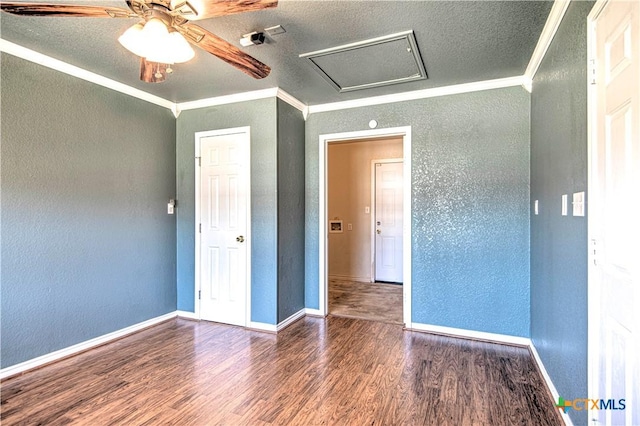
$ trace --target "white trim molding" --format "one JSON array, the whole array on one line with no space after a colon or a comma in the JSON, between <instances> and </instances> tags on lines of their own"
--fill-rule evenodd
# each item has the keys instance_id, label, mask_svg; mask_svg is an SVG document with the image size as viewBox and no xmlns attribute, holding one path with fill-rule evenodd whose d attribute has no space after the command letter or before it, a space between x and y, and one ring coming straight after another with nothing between
<instances>
[{"instance_id":1,"label":"white trim molding","mask_svg":"<svg viewBox=\"0 0 640 426\"><path fill-rule=\"evenodd\" d=\"M514 336L495 333L484 332L451 327L441 326L413 322L412 327L407 327L410 331L426 332L470 339L486 341L490 342L528 347L531 345L531 339L524 337Z\"/></svg>"},{"instance_id":2,"label":"white trim molding","mask_svg":"<svg viewBox=\"0 0 640 426\"><path fill-rule=\"evenodd\" d=\"M81 79L171 110L176 119L182 111L208 107L268 98L278 98L302 112L305 121L309 114L308 106L290 94L277 87L203 99L176 103L149 93L86 70L0 38L0 51Z\"/></svg>"},{"instance_id":3,"label":"white trim molding","mask_svg":"<svg viewBox=\"0 0 640 426\"><path fill-rule=\"evenodd\" d=\"M529 87L556 33L570 3L570 0L555 0L552 6L548 17L528 65L523 76L529 81Z\"/></svg>"},{"instance_id":4,"label":"white trim molding","mask_svg":"<svg viewBox=\"0 0 640 426\"><path fill-rule=\"evenodd\" d=\"M170 101L97 74L64 62L0 38L0 51L7 53L26 60L58 71L75 77L107 88L151 103L172 110L174 103Z\"/></svg>"},{"instance_id":5,"label":"white trim molding","mask_svg":"<svg viewBox=\"0 0 640 426\"><path fill-rule=\"evenodd\" d=\"M308 106L293 96L278 87L277 92L277 98L278 98L292 106L297 109L303 113L304 120L306 120L308 116Z\"/></svg>"},{"instance_id":6,"label":"white trim molding","mask_svg":"<svg viewBox=\"0 0 640 426\"><path fill-rule=\"evenodd\" d=\"M177 317L185 319L194 320L200 320L200 318L193 312L191 312L179 310L176 312Z\"/></svg>"},{"instance_id":7,"label":"white trim molding","mask_svg":"<svg viewBox=\"0 0 640 426\"><path fill-rule=\"evenodd\" d=\"M305 308L305 315L308 316L318 318L325 318L325 316L319 309L309 308Z\"/></svg>"},{"instance_id":8,"label":"white trim molding","mask_svg":"<svg viewBox=\"0 0 640 426\"><path fill-rule=\"evenodd\" d=\"M183 111L203 108L247 101L263 99L276 97L278 92L278 88L270 88L266 89L247 92L243 92L234 94L191 101L177 103L177 108L179 111Z\"/></svg>"},{"instance_id":9,"label":"white trim molding","mask_svg":"<svg viewBox=\"0 0 640 426\"><path fill-rule=\"evenodd\" d=\"M276 334L278 330L277 329L277 325L252 321L248 324L247 329L252 330L274 334Z\"/></svg>"},{"instance_id":10,"label":"white trim molding","mask_svg":"<svg viewBox=\"0 0 640 426\"><path fill-rule=\"evenodd\" d=\"M385 95L340 102L312 105L309 106L309 114L355 108L407 101L465 93L525 85L528 80L523 76L512 77L447 86L414 91L404 92L389 95Z\"/></svg>"},{"instance_id":11,"label":"white trim molding","mask_svg":"<svg viewBox=\"0 0 640 426\"><path fill-rule=\"evenodd\" d=\"M276 331L278 332L284 329L305 316L305 309L303 308L286 319L280 322L276 327Z\"/></svg>"},{"instance_id":12,"label":"white trim molding","mask_svg":"<svg viewBox=\"0 0 640 426\"><path fill-rule=\"evenodd\" d=\"M0 370L0 380L23 373L80 353L85 351L121 338L166 321L176 317L177 313L174 311L115 331L47 354L4 368Z\"/></svg>"},{"instance_id":13,"label":"white trim molding","mask_svg":"<svg viewBox=\"0 0 640 426\"><path fill-rule=\"evenodd\" d=\"M554 402L558 400L559 394L548 373L533 343L534 342L530 342L529 347L530 352L533 357L554 400ZM562 412L561 413L562 418L566 425L573 426L573 423L567 413Z\"/></svg>"}]
</instances>

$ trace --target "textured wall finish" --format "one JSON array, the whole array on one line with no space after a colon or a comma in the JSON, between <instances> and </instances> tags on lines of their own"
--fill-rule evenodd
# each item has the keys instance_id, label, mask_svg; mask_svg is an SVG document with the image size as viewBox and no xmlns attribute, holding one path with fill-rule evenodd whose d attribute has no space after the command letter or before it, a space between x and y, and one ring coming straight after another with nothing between
<instances>
[{"instance_id":1,"label":"textured wall finish","mask_svg":"<svg viewBox=\"0 0 640 426\"><path fill-rule=\"evenodd\" d=\"M2 186L1 297L2 368L141 322L176 310L175 264L175 217L166 214L167 199L175 197L175 120L170 111L17 58L2 53L1 178Z\"/></svg>"},{"instance_id":2,"label":"textured wall finish","mask_svg":"<svg viewBox=\"0 0 640 426\"><path fill-rule=\"evenodd\" d=\"M276 141L276 98L184 111L177 119L177 196L178 200L177 219L177 276L178 310L194 312L195 203L195 132L247 126L251 126L251 241L252 247L251 320L275 325L277 320L277 256Z\"/></svg>"},{"instance_id":3,"label":"textured wall finish","mask_svg":"<svg viewBox=\"0 0 640 426\"><path fill-rule=\"evenodd\" d=\"M568 399L587 397L587 222L585 217L561 217L561 195L587 190L587 32L586 19L592 7L592 2L572 2L546 55L534 79L531 106L531 200L539 200L539 215L531 215L531 336L537 350L560 395ZM587 424L586 412L569 411L575 424Z\"/></svg>"},{"instance_id":4,"label":"textured wall finish","mask_svg":"<svg viewBox=\"0 0 640 426\"><path fill-rule=\"evenodd\" d=\"M318 135L365 129L370 119L377 119L380 128L412 125L412 251L412 318L414 322L519 336L529 336L529 94L521 87L510 88L310 115L307 122L306 139L306 281L305 294L307 307L318 308Z\"/></svg>"},{"instance_id":5,"label":"textured wall finish","mask_svg":"<svg viewBox=\"0 0 640 426\"><path fill-rule=\"evenodd\" d=\"M278 98L277 103L277 168L278 201L277 210L278 232L278 322L282 321L304 308L304 175L305 123L301 112Z\"/></svg>"}]
</instances>

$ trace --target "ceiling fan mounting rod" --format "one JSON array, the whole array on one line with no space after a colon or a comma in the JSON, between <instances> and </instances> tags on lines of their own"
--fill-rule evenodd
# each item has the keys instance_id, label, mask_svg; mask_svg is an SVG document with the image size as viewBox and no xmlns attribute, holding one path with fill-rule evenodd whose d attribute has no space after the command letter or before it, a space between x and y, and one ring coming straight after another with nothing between
<instances>
[{"instance_id":1,"label":"ceiling fan mounting rod","mask_svg":"<svg viewBox=\"0 0 640 426\"><path fill-rule=\"evenodd\" d=\"M161 20L168 28L172 27L173 22L173 18L169 15L168 10L162 6L158 5L152 4L150 8L145 11L144 16L145 20L148 20L154 18Z\"/></svg>"}]
</instances>

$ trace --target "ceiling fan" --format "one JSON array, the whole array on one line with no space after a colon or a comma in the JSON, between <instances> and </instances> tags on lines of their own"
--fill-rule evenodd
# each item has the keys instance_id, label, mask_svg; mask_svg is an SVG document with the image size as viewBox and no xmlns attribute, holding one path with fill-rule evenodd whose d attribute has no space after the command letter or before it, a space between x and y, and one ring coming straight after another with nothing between
<instances>
[{"instance_id":1,"label":"ceiling fan","mask_svg":"<svg viewBox=\"0 0 640 426\"><path fill-rule=\"evenodd\" d=\"M215 17L276 7L279 0L125 0L130 9L89 5L71 5L40 3L0 2L0 9L6 13L22 16L57 17L135 18L140 20L117 39L126 48L140 57L140 80L147 82L160 82L165 80L167 73L172 72L171 65L175 63L187 62L195 55L189 44L197 46L244 72L253 78L260 79L269 75L271 68L219 37L201 27L190 22Z\"/></svg>"}]
</instances>

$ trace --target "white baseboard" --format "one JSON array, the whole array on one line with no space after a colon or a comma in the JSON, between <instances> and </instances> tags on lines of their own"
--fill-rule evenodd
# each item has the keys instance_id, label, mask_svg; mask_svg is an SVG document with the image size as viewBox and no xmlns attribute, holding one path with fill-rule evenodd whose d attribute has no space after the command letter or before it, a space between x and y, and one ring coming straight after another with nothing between
<instances>
[{"instance_id":1,"label":"white baseboard","mask_svg":"<svg viewBox=\"0 0 640 426\"><path fill-rule=\"evenodd\" d=\"M0 379L4 379L62 359L101 345L165 321L176 317L176 312L174 311L133 325L62 349L4 368L0 370Z\"/></svg>"},{"instance_id":2,"label":"white baseboard","mask_svg":"<svg viewBox=\"0 0 640 426\"><path fill-rule=\"evenodd\" d=\"M344 275L338 275L332 274L327 277L331 280L342 280L359 282L368 283L372 283L371 278L370 276L366 277L360 277Z\"/></svg>"},{"instance_id":3,"label":"white baseboard","mask_svg":"<svg viewBox=\"0 0 640 426\"><path fill-rule=\"evenodd\" d=\"M179 311L176 311L177 316L181 318L193 320L197 320L201 319L194 313L192 312L177 310Z\"/></svg>"},{"instance_id":4,"label":"white baseboard","mask_svg":"<svg viewBox=\"0 0 640 426\"><path fill-rule=\"evenodd\" d=\"M272 333L277 333L277 325L258 322L253 322L252 320L246 328L258 331L262 331Z\"/></svg>"},{"instance_id":5,"label":"white baseboard","mask_svg":"<svg viewBox=\"0 0 640 426\"><path fill-rule=\"evenodd\" d=\"M433 325L418 323L413 322L409 329L413 331L430 332L440 334L444 334L459 337L471 339L488 341L497 343L515 345L528 347L532 344L529 338L493 333L483 332L457 328Z\"/></svg>"},{"instance_id":6,"label":"white baseboard","mask_svg":"<svg viewBox=\"0 0 640 426\"><path fill-rule=\"evenodd\" d=\"M553 397L554 401L557 401L559 397L559 394L548 373L532 341L529 346L530 351L538 367L541 372L546 384L550 391ZM570 418L567 413L561 412L561 415L564 421L567 426L574 426Z\"/></svg>"},{"instance_id":7,"label":"white baseboard","mask_svg":"<svg viewBox=\"0 0 640 426\"><path fill-rule=\"evenodd\" d=\"M323 317L327 316L318 309L306 308L303 310L305 311L305 315L313 317L325 318Z\"/></svg>"},{"instance_id":8,"label":"white baseboard","mask_svg":"<svg viewBox=\"0 0 640 426\"><path fill-rule=\"evenodd\" d=\"M279 332L299 319L305 316L305 310L304 308L299 311L295 313L277 325L277 331Z\"/></svg>"}]
</instances>

